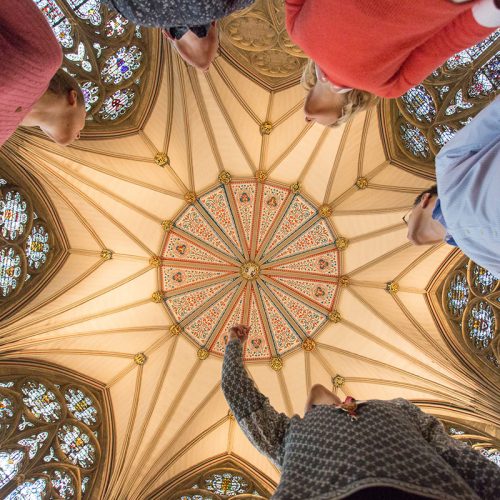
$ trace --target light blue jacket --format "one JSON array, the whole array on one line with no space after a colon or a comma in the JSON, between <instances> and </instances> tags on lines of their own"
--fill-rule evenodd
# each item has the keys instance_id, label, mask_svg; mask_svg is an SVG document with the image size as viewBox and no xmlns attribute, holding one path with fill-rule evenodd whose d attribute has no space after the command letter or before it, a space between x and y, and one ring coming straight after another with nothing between
<instances>
[{"instance_id":1,"label":"light blue jacket","mask_svg":"<svg viewBox=\"0 0 500 500\"><path fill-rule=\"evenodd\" d=\"M453 137L441 150L436 158L436 174L440 207L448 233L460 249L472 260L492 273L496 278L500 278L500 95ZM433 215L438 219L438 214Z\"/></svg>"}]
</instances>

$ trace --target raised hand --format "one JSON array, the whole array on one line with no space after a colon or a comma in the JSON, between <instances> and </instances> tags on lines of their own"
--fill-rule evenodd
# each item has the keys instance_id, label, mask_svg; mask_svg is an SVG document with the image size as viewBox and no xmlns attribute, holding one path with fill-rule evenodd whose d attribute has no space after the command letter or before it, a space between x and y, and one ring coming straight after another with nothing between
<instances>
[{"instance_id":1,"label":"raised hand","mask_svg":"<svg viewBox=\"0 0 500 500\"><path fill-rule=\"evenodd\" d=\"M239 339L242 343L246 341L248 337L248 334L250 330L250 326L239 324L237 324L230 328L229 335L227 342L228 342L234 339Z\"/></svg>"}]
</instances>

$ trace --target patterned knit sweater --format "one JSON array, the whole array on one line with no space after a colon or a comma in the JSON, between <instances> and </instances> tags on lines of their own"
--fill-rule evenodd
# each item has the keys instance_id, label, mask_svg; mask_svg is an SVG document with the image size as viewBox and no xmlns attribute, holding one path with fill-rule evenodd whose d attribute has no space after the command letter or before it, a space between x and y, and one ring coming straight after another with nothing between
<instances>
[{"instance_id":1,"label":"patterned knit sweater","mask_svg":"<svg viewBox=\"0 0 500 500\"><path fill-rule=\"evenodd\" d=\"M60 66L62 61L62 50L44 16L32 0L0 0L0 147L9 138L32 108L48 88L49 82Z\"/></svg>"},{"instance_id":2,"label":"patterned knit sweater","mask_svg":"<svg viewBox=\"0 0 500 500\"><path fill-rule=\"evenodd\" d=\"M259 392L247 374L242 361L242 347L239 340L232 340L226 347L222 376L222 388L231 410L243 431L258 450L272 460L281 470L281 480L273 498L277 500L321 500L342 498L357 491L371 487L393 487L410 493L438 499L484 499L491 500L500 499L500 469L466 444L450 438L439 421L402 398L389 401L371 400L358 408L359 419L354 421L344 412L327 405L316 406L302 418L296 415L291 418L274 410L266 397Z\"/></svg>"}]
</instances>

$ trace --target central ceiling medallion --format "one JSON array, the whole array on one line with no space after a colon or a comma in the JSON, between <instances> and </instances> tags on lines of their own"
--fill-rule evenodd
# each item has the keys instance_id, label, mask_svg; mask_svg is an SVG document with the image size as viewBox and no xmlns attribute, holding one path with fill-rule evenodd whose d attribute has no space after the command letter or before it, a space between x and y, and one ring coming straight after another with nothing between
<instances>
[{"instance_id":1,"label":"central ceiling medallion","mask_svg":"<svg viewBox=\"0 0 500 500\"><path fill-rule=\"evenodd\" d=\"M240 273L241 275L244 279L249 281L257 279L259 276L260 267L257 263L253 262L246 262L241 266Z\"/></svg>"},{"instance_id":2,"label":"central ceiling medallion","mask_svg":"<svg viewBox=\"0 0 500 500\"><path fill-rule=\"evenodd\" d=\"M195 345L204 352L222 355L230 327L237 323L250 324L251 330L244 351L245 361L281 359L283 355L293 350L313 346L312 338L328 323L336 305L340 265L339 251L336 245L336 236L328 219L321 216L318 207L297 190L269 180L235 179L229 177L196 198L195 202L185 206L173 221L170 230L166 235L161 257L161 293L172 320Z\"/></svg>"}]
</instances>

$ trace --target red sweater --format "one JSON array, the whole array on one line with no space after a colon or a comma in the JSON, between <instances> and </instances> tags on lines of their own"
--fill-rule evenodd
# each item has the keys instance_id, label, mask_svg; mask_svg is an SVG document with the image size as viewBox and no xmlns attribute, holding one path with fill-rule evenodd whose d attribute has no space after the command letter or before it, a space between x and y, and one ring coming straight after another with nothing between
<instances>
[{"instance_id":1,"label":"red sweater","mask_svg":"<svg viewBox=\"0 0 500 500\"><path fill-rule=\"evenodd\" d=\"M9 138L40 97L44 94L52 77L59 68L62 62L62 51L60 46L44 16L32 0L0 0L0 147Z\"/></svg>"},{"instance_id":2,"label":"red sweater","mask_svg":"<svg viewBox=\"0 0 500 500\"><path fill-rule=\"evenodd\" d=\"M478 24L472 16L471 9L474 3L456 4L446 0L286 0L286 25L291 39L311 58L318 64L329 80L340 86L365 90L382 97L398 97L414 86L420 83L435 69L456 53L477 43L493 32L495 28L485 28Z\"/></svg>"}]
</instances>

